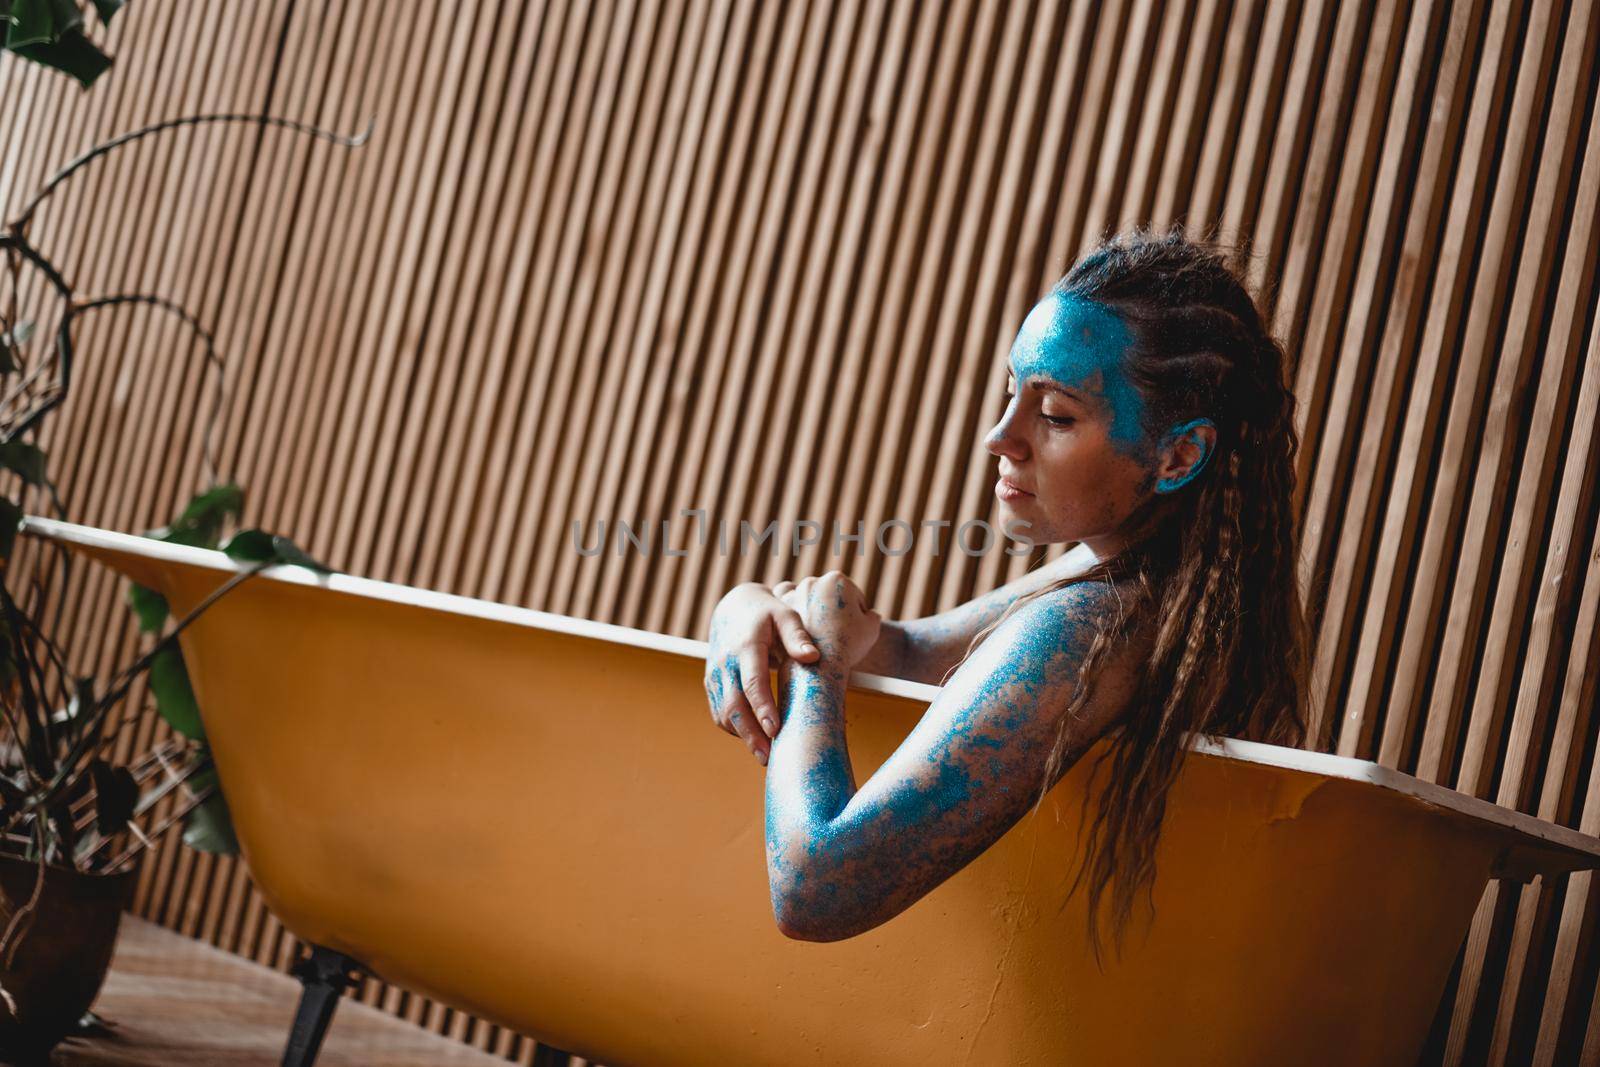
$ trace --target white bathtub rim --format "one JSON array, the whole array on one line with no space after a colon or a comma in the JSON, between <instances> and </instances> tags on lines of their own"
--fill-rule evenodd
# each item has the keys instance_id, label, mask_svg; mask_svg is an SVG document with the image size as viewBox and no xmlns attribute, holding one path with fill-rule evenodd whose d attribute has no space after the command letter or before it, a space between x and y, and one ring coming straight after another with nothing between
<instances>
[{"instance_id":1,"label":"white bathtub rim","mask_svg":"<svg viewBox=\"0 0 1600 1067\"><path fill-rule=\"evenodd\" d=\"M1190 740L1191 751L1223 758L1370 784L1567 849L1600 859L1600 838L1430 782L1368 760L1237 739L1197 736ZM319 586L343 593L576 636L593 638L703 661L707 653L707 642L341 573L325 575L297 565L279 565L263 569L257 577L301 585ZM37 516L25 516L20 532L64 543L100 548L230 573L247 569L224 553ZM851 678L852 687L929 703L937 696L939 686L856 671Z\"/></svg>"}]
</instances>

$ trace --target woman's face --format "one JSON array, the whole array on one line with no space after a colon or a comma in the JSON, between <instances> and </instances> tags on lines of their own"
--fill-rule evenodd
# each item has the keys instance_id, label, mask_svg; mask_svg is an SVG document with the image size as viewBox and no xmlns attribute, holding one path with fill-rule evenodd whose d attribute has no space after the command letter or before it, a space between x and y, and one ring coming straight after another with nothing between
<instances>
[{"instance_id":1,"label":"woman's face","mask_svg":"<svg viewBox=\"0 0 1600 1067\"><path fill-rule=\"evenodd\" d=\"M1123 371L1123 354L1132 338L1123 321L1109 308L1078 296L1051 292L1032 309L1008 353L1008 409L985 439L985 446L999 458L998 497L1003 528L1015 520L1029 524L1021 531L1035 543L1085 542L1102 559L1122 546L1125 524L1138 505L1158 491L1168 491L1187 480L1186 472L1147 440L1142 429L1143 400ZM1209 443L1193 442L1189 465L1196 473Z\"/></svg>"}]
</instances>

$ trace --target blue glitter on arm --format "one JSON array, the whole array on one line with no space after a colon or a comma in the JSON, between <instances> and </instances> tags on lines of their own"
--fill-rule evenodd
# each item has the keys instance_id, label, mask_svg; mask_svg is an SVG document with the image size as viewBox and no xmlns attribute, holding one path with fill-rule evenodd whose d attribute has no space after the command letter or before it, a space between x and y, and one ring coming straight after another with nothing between
<instances>
[{"instance_id":1,"label":"blue glitter on arm","mask_svg":"<svg viewBox=\"0 0 1600 1067\"><path fill-rule=\"evenodd\" d=\"M1044 764L1076 682L1077 669L1112 594L1102 584L1080 583L1033 600L1009 617L956 673L903 743L858 790L855 786L845 738L843 673L826 665L786 667L781 690L788 724L774 743L766 781L766 836L770 889L777 924L791 938L824 941L853 936L893 918L982 853L1027 813L1043 779ZM1072 729L1071 750L1077 754L1111 725L1109 716L1090 716Z\"/></svg>"}]
</instances>

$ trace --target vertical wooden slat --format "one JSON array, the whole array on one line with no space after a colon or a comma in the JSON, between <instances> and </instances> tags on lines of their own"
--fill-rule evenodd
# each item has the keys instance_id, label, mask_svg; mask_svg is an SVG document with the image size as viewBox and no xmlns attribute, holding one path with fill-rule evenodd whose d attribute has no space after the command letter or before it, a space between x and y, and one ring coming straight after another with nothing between
<instances>
[{"instance_id":1,"label":"vertical wooden slat","mask_svg":"<svg viewBox=\"0 0 1600 1067\"><path fill-rule=\"evenodd\" d=\"M795 328L796 265L804 259L809 234L804 227L815 215L828 138L834 129L851 48L834 41L853 36L851 29L860 15L857 4L812 5L805 20L791 82L772 84L769 108L783 102L783 125L756 236L755 258L745 279L732 351L742 377L756 396L794 396L799 369L811 362L800 350L781 360L767 355L783 348L778 336ZM769 457L771 427L788 416L788 405L756 416L748 409L732 422L732 447L707 449L701 462L682 465L675 478L663 478L665 492L650 496L638 518L658 539L648 560L631 560L635 574L644 574L660 593L643 604L641 626L666 631L671 625L676 589L703 578L704 570L678 556L667 556L659 541L664 523L700 501L714 510L765 518L760 508L744 508ZM711 566L714 584L723 585L733 557L700 556ZM625 617L636 617L642 583L628 590ZM698 367L686 360L674 369L685 377ZM685 444L697 446L701 435L691 429ZM652 456L652 466L670 459L665 452ZM697 425L686 411L680 426ZM735 475L728 469L736 461L742 469ZM698 298L710 306L713 299L706 293Z\"/></svg>"},{"instance_id":2,"label":"vertical wooden slat","mask_svg":"<svg viewBox=\"0 0 1600 1067\"><path fill-rule=\"evenodd\" d=\"M771 502L753 513L776 515L781 530L803 520L817 521L814 515L803 512L800 505L811 485L793 473L815 463L823 423L850 421L860 395L838 378L838 330L843 317L836 297L841 279L848 278L862 226L841 227L841 214L853 204L844 192L859 160L860 136L870 119L872 76L886 58L881 46L884 24L882 6L867 5L855 26L844 25L835 32L851 44L850 64L838 116L832 123L831 143L810 237L817 251L811 254L798 293L798 310L785 342L799 385L785 450L772 447L771 435L758 463L757 499ZM718 558L717 580L680 584L670 626L680 632L694 628L716 602L710 589L726 583L735 569L730 558ZM768 575L791 576L794 560L786 555L776 567L763 568ZM831 551L832 530L823 529L817 547ZM838 561L830 554L826 558L824 570L833 568Z\"/></svg>"},{"instance_id":3,"label":"vertical wooden slat","mask_svg":"<svg viewBox=\"0 0 1600 1067\"><path fill-rule=\"evenodd\" d=\"M890 436L894 446L879 450L866 513L868 520L898 518L913 525L915 534L908 551L885 559L876 580L880 598L896 613L914 617L931 608L918 590L920 603L912 604L907 594L913 560L930 567L935 551L947 551L952 542L949 532L924 527L925 522L946 519L925 512L929 439L943 420L952 353L943 332L950 328L950 301L959 299L960 289L948 275L960 232L961 196L975 166L987 167L992 160L975 158L974 140L987 125L977 112L988 81L984 67L994 45L1000 11L993 5L978 5L964 48L952 51L964 61L964 76L954 77L957 99L951 117L949 139L937 149L944 165L939 166L930 214L932 225L916 274L905 332L896 345L909 354L927 353L913 373L899 376L886 397L901 421L903 437Z\"/></svg>"},{"instance_id":4,"label":"vertical wooden slat","mask_svg":"<svg viewBox=\"0 0 1600 1067\"><path fill-rule=\"evenodd\" d=\"M709 437L713 443L701 456L726 455L736 432L749 432L754 410L717 418L709 431L704 423L713 405L692 403L690 398L737 397L754 368L750 306L760 298L761 276L751 262L772 263L783 206L790 192L806 104L809 100L828 11L818 6L790 18L773 18L771 10L761 10L760 42L740 65L728 70L732 82L720 88L739 99L733 144L743 146L754 129L758 138L753 156L745 148L695 160L700 182L716 186L716 202L699 256L675 268L665 313L676 326L667 334L652 397L654 406L630 455L629 471L650 472L645 478L627 477L621 505L610 518L657 535L679 500L717 509L720 497L700 495L694 487L704 473L704 462L676 462L677 457L691 458ZM677 560L625 550L619 535L607 551L609 582L601 587L604 600L617 602L612 617L628 625L650 625L641 615L651 607L647 588L667 588ZM705 227L704 207L697 204L697 227ZM691 384L704 373L702 390ZM667 609L660 603L653 608L659 616ZM703 351L710 357L704 364L696 356ZM727 111L717 109L723 124Z\"/></svg>"},{"instance_id":5,"label":"vertical wooden slat","mask_svg":"<svg viewBox=\"0 0 1600 1067\"><path fill-rule=\"evenodd\" d=\"M1352 294L1373 294L1363 311L1350 309L1330 277L1321 277L1311 312L1306 345L1340 353L1326 387L1339 429L1302 446L1320 448L1302 525L1304 562L1315 569L1328 554L1336 514L1343 514L1321 610L1321 628L1310 698L1320 706L1329 700L1330 675L1343 675L1351 642L1347 624L1360 603L1356 577L1363 571L1371 545L1364 527L1379 478L1358 476L1343 462L1350 436L1358 434L1361 451L1355 459L1371 467L1373 452L1390 448L1395 430L1391 412L1399 394L1395 374L1374 376L1371 354L1391 306L1378 295L1389 287L1395 267L1397 221L1411 205L1404 188L1415 162L1415 130L1427 116L1418 107L1429 71L1438 69L1436 42L1447 5L1427 2L1414 7L1404 31L1397 24L1374 31L1391 41L1403 35L1398 72L1376 86L1372 109L1360 109L1356 130L1366 128L1370 148L1347 154L1331 225L1338 232L1355 231L1351 243L1340 250L1347 258L1333 270L1348 276ZM1371 723L1348 714L1340 728L1340 752L1365 751ZM1364 154L1378 149L1379 109L1392 100L1378 160ZM1363 217L1370 204L1381 212L1376 218Z\"/></svg>"},{"instance_id":6,"label":"vertical wooden slat","mask_svg":"<svg viewBox=\"0 0 1600 1067\"><path fill-rule=\"evenodd\" d=\"M1038 155L1018 221L1017 248L1006 270L1009 283L994 311L996 337L992 338L995 356L980 411L987 413L979 432L986 432L1003 412L1003 372L1014 335L1012 324L1020 323L1043 292L1057 280L1058 265L1047 258L1056 213L1062 209L1057 197L1069 153L1065 149L1089 91L1089 44L1095 31L1098 6L1066 3L1055 17L1057 25L1051 54L1059 65L1050 78L1051 97L1042 116ZM993 489L998 467L986 456L969 461L967 497L993 527L1003 533ZM1031 553L1012 555L1003 551L987 553L979 560L971 577L975 591L993 588L1023 574ZM942 603L959 602L965 589L954 574L941 592Z\"/></svg>"},{"instance_id":7,"label":"vertical wooden slat","mask_svg":"<svg viewBox=\"0 0 1600 1067\"><path fill-rule=\"evenodd\" d=\"M572 226L582 221L582 212L569 211L578 165L591 132L587 124L609 26L595 11L574 8L564 29L558 72L552 87L558 102L546 105L551 123L540 151L554 151L554 159L541 165L551 173L540 190L541 200L536 222L539 245L535 269L521 298L529 303L535 313L520 323L515 344L531 351L537 373L530 375L502 439L508 443L495 451L496 473L510 480L490 492L503 492L511 499L540 499L528 491L529 477L541 477L547 466L533 460L534 440L558 420L561 412L552 398L563 385L548 369L556 365L549 340L563 319L551 309L560 306L557 295L571 275ZM509 543L523 514L522 509L507 509L496 517L492 543L480 537L473 551L481 554L484 544L491 544L480 588L485 595L508 596L506 570L519 566L517 556L528 551L526 543ZM511 449L505 459L501 448Z\"/></svg>"},{"instance_id":8,"label":"vertical wooden slat","mask_svg":"<svg viewBox=\"0 0 1600 1067\"><path fill-rule=\"evenodd\" d=\"M1380 760L1393 766L1411 769L1426 713L1408 675L1395 678L1395 648L1413 631L1400 623L1411 584L1408 574L1423 533L1431 473L1422 457L1434 449L1450 389L1450 359L1463 330L1473 273L1473 251L1488 202L1488 183L1495 157L1489 148L1508 96L1509 73L1519 44L1515 28L1516 0L1494 2L1481 23L1476 11L1458 9L1452 20L1457 32L1469 33L1479 55L1478 70L1459 150L1448 144L1437 149L1447 175L1451 156L1460 159L1450 188L1437 253L1417 256L1417 272L1432 269L1431 293L1424 287L1410 303L1425 320L1420 345L1384 358L1414 359L1411 392L1404 412L1398 455L1370 579L1374 592L1366 606L1350 695L1351 713L1371 718L1370 702L1386 700L1381 688L1366 689L1373 680L1389 677L1394 688L1387 700ZM1398 348L1403 337L1384 343Z\"/></svg>"},{"instance_id":9,"label":"vertical wooden slat","mask_svg":"<svg viewBox=\"0 0 1600 1067\"><path fill-rule=\"evenodd\" d=\"M761 189L781 124L770 121L756 134L756 110L766 93L785 83L793 63L800 22L788 19L788 33L781 37L771 10L754 11L736 4L731 11L718 10L718 46L702 51L695 92L703 125L675 153L668 201L673 205L668 233L654 255L635 345L647 353L650 365L639 408L623 447L615 450L595 509L582 514L615 534L619 521L638 527L650 508L640 503L647 486L627 473L651 463L661 440L674 441L681 425L685 387L674 380L681 352L700 350L712 290L721 289L719 270L737 272L757 210L733 211L736 203L748 201L723 182L752 182ZM612 557L602 536L602 552L578 564L588 589L598 582L597 611L608 621L624 621L637 611L639 582L631 577L632 558ZM705 347L710 369L725 365L726 342ZM762 72L756 87L741 93L739 82L746 68ZM704 369L708 383L720 381L720 370ZM736 216L742 226L735 237L728 234ZM704 441L704 434L693 434L684 447ZM736 305L737 297L728 293L723 305ZM714 272L702 280L701 270Z\"/></svg>"},{"instance_id":10,"label":"vertical wooden slat","mask_svg":"<svg viewBox=\"0 0 1600 1067\"><path fill-rule=\"evenodd\" d=\"M1419 554L1413 563L1414 585L1396 665L1392 705L1408 715L1427 698L1444 611L1443 601L1458 557L1445 546L1455 543L1468 497L1464 490L1482 431L1482 401L1492 368L1488 350L1504 320L1503 300L1509 284L1521 220L1520 202L1531 175L1536 121L1553 68L1555 34L1549 7L1536 6L1525 32L1519 71L1506 120L1503 162L1493 181L1485 228L1476 252L1476 274L1462 313L1465 326L1453 364L1454 382L1440 442L1433 443L1438 461ZM1428 714L1416 774L1435 780L1449 780L1460 726L1457 706L1438 700ZM1429 351L1430 337L1425 333L1423 351ZM1464 155L1464 165L1477 161ZM1446 686L1455 681L1445 674ZM1443 639L1452 640L1446 627Z\"/></svg>"},{"instance_id":11,"label":"vertical wooden slat","mask_svg":"<svg viewBox=\"0 0 1600 1067\"><path fill-rule=\"evenodd\" d=\"M1494 791L1493 772L1500 761L1499 802L1520 807L1530 786L1524 763L1535 730L1541 735L1545 702L1517 705L1522 712L1505 738L1505 713L1511 701L1507 646L1520 646L1524 622L1542 587L1533 573L1545 527L1544 512L1555 499L1544 477L1561 442L1549 434L1554 409L1569 407L1573 365L1561 355L1571 350L1566 338L1550 338L1545 352L1547 377L1530 414L1520 400L1529 387L1542 324L1532 309L1544 306L1559 260L1557 219L1566 212L1584 128L1582 99L1590 92L1596 47L1594 19L1579 6L1567 26L1528 223L1528 233L1485 425L1486 456L1480 461L1461 553L1473 564L1460 570L1439 670L1462 677L1454 662L1463 646L1471 647L1480 625L1487 630L1477 664L1478 672L1457 788L1480 795ZM1509 885L1490 885L1467 938L1465 961L1447 1055L1466 1048L1485 1025L1493 1025L1490 1063L1505 1062L1511 1022L1504 1011L1491 1015L1499 978L1518 972L1516 945L1506 946L1509 959L1486 974L1489 958L1508 934L1505 919L1494 921L1518 894ZM1494 614L1487 618L1460 610L1479 587L1460 578L1485 575L1494 554L1500 555L1501 579L1495 591ZM1581 230L1572 245L1576 283L1586 290L1592 283L1590 233ZM1532 435L1508 518L1504 502L1521 423ZM1485 544L1491 514L1503 542L1494 553ZM1591 173L1586 210L1592 211L1597 190ZM1578 430L1578 441L1586 443L1593 425ZM1538 676L1523 660L1524 679ZM1587 484L1566 489L1589 496ZM1527 900L1539 891L1532 887L1520 895ZM1523 933L1526 920L1509 933Z\"/></svg>"},{"instance_id":12,"label":"vertical wooden slat","mask_svg":"<svg viewBox=\"0 0 1600 1067\"><path fill-rule=\"evenodd\" d=\"M965 178L969 207L957 215L947 272L961 284L929 283L918 292L937 307L931 339L934 361L929 371L931 390L920 398L908 392L895 397L897 403L916 404L919 428L906 458L904 489L916 494L900 513L906 516L948 516L954 512L958 475L977 445L972 429L977 403L993 395L986 387L996 373L993 352L980 331L988 316L971 314L973 306L991 307L1001 271L982 271L982 241L986 237L1003 247L1009 195L1002 166L1022 153L1013 136L1025 136L1038 95L1032 85L1020 105L992 75L980 75L973 84L990 86L977 126L971 175ZM961 554L954 522L946 530L919 532L913 551L890 561L883 580L892 583L895 563L909 571L901 603L909 613L919 614L935 603L935 584L943 571L960 569ZM1012 71L1021 65L1031 34L1030 8L1020 5L1009 10L987 61L998 70ZM943 190L955 196L955 183L947 183Z\"/></svg>"},{"instance_id":13,"label":"vertical wooden slat","mask_svg":"<svg viewBox=\"0 0 1600 1067\"><path fill-rule=\"evenodd\" d=\"M948 342L959 354L945 404L946 415L930 470L932 486L925 512L935 515L984 515L997 535L1000 531L989 474L995 463L981 439L996 410L996 397L1003 392L1010 336L997 345L997 336L1013 333L1011 324L999 322L999 312L1012 277L1006 265L1015 259L1022 240L1016 215L1031 176L1026 169L1039 134L1037 114L1049 86L1054 36L1046 30L1055 19L1044 20L1038 11L1015 47L1027 47L1021 59L1002 56L1000 69L1018 69L1020 85L1017 97L991 96L991 116L997 99L1005 116L986 119L986 140L979 145L979 158L997 160L980 213L976 205L962 235L970 246L962 273L973 276L965 314L953 299L946 310L952 341ZM977 557L985 536L979 527L963 535L960 522L952 521L941 560L914 567L906 603L960 602L975 576ZM989 552L998 554L1005 545L998 539L989 542ZM1036 270L1036 256L1028 256L1027 268Z\"/></svg>"},{"instance_id":14,"label":"vertical wooden slat","mask_svg":"<svg viewBox=\"0 0 1600 1067\"><path fill-rule=\"evenodd\" d=\"M1008 309L1031 303L1040 287L1039 274L1045 204L1037 193L1050 187L1046 173L1056 165L1064 123L1063 109L1080 81L1072 71L1056 68L1063 33L1074 32L1081 38L1086 26L1081 16L1068 28L1065 5L1044 4L1036 12L1028 34L1027 71L1004 155L1005 161L989 227L1005 239L986 241L977 271L979 287L973 298L974 312L966 329L967 367L957 381L960 418L949 420L940 449L950 457L951 476L942 486L952 495L943 506L948 511L982 517L997 538L1004 537L993 494L996 464L981 439L1000 410L1012 332ZM991 587L1008 560L1001 540L980 556L968 555L953 537L937 593L937 602L952 603L967 599L979 584Z\"/></svg>"}]
</instances>

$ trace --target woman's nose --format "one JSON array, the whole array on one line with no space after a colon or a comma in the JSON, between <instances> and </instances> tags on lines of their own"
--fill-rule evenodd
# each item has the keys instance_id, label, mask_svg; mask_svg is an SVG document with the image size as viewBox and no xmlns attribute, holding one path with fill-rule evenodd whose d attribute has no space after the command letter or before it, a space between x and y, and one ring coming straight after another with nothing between
<instances>
[{"instance_id":1,"label":"woman's nose","mask_svg":"<svg viewBox=\"0 0 1600 1067\"><path fill-rule=\"evenodd\" d=\"M1012 432L1010 408L1000 420L985 436L984 443L989 452L997 456L1004 456L1019 461L1025 458L1025 443Z\"/></svg>"}]
</instances>

